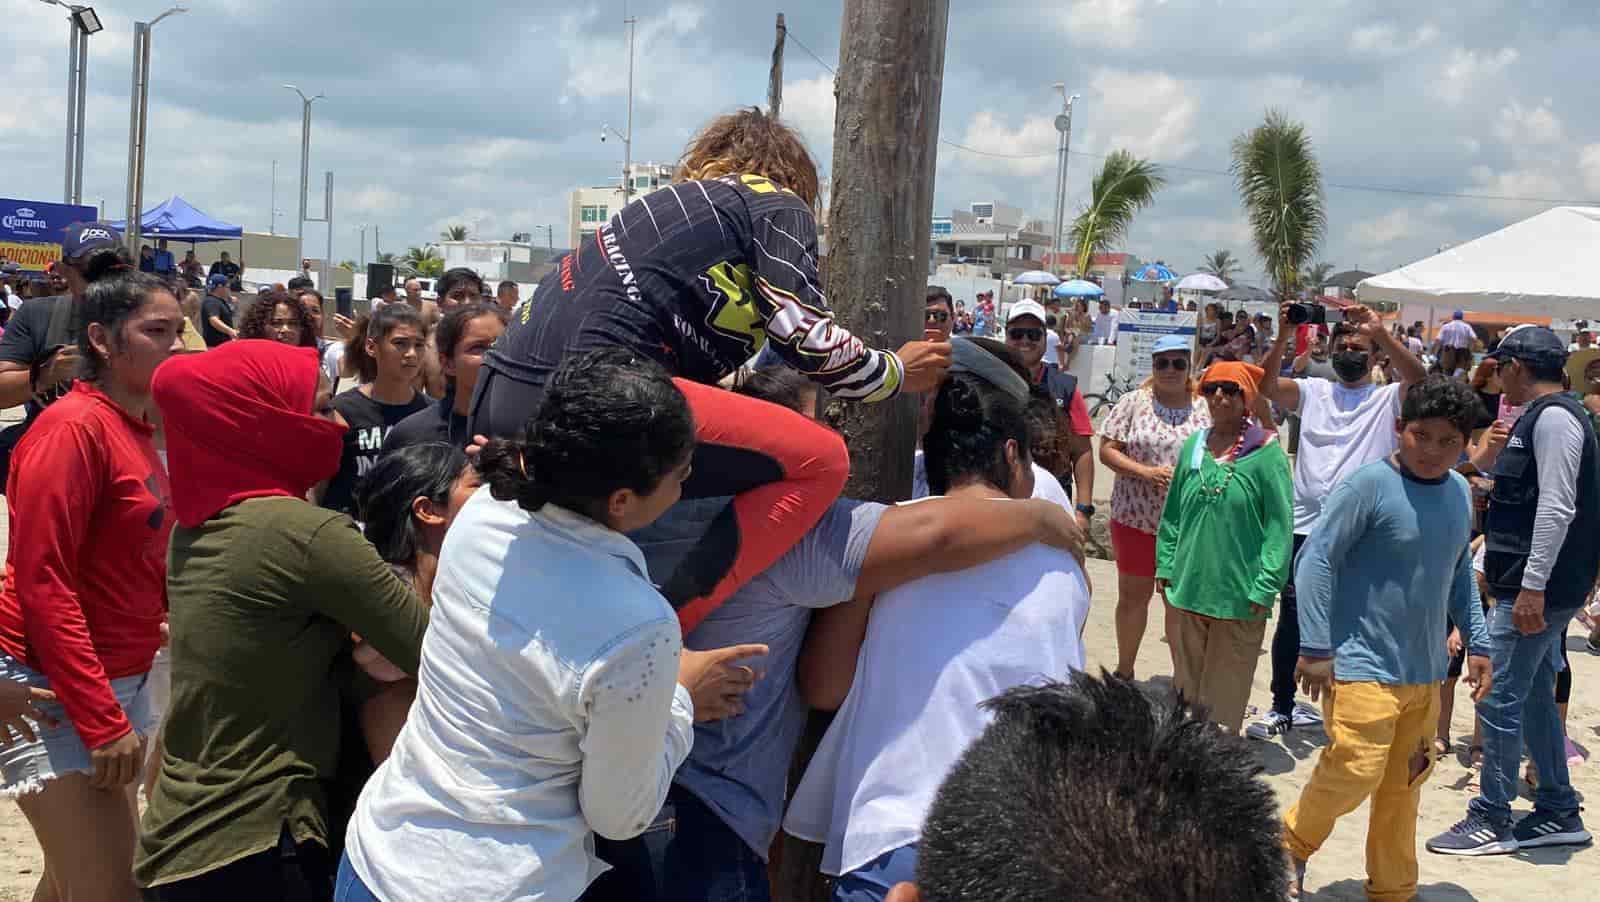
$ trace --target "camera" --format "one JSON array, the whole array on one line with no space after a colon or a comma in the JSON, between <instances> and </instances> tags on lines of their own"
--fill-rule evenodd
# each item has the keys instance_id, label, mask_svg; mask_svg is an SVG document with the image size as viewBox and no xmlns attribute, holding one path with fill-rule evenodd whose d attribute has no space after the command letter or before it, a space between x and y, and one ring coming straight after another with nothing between
<instances>
[{"instance_id":1,"label":"camera","mask_svg":"<svg viewBox=\"0 0 1600 902\"><path fill-rule=\"evenodd\" d=\"M1319 325L1330 325L1339 323L1344 321L1344 312L1339 309L1330 309L1321 304L1309 303L1291 303L1288 307L1287 318L1290 323L1296 325L1306 324Z\"/></svg>"}]
</instances>

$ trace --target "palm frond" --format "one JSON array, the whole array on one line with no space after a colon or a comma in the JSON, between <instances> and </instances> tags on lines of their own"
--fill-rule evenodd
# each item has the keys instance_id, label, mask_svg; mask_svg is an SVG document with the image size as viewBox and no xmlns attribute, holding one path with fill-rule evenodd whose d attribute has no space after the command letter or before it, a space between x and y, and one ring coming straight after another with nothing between
<instances>
[{"instance_id":1,"label":"palm frond","mask_svg":"<svg viewBox=\"0 0 1600 902\"><path fill-rule=\"evenodd\" d=\"M1155 193L1165 185L1165 178L1157 164L1136 157L1124 150L1117 150L1107 156L1100 171L1093 180L1091 201L1071 225L1069 241L1076 254L1077 275L1081 277L1088 272L1094 256L1118 246L1125 240L1137 212L1151 204Z\"/></svg>"},{"instance_id":2,"label":"palm frond","mask_svg":"<svg viewBox=\"0 0 1600 902\"><path fill-rule=\"evenodd\" d=\"M1295 289L1302 267L1314 257L1326 229L1326 213L1319 166L1303 125L1288 119L1280 110L1269 110L1262 125L1236 138L1232 146L1232 171L1253 236L1255 245L1279 294L1287 295Z\"/></svg>"},{"instance_id":3,"label":"palm frond","mask_svg":"<svg viewBox=\"0 0 1600 902\"><path fill-rule=\"evenodd\" d=\"M1242 266L1236 257L1229 250L1221 249L1204 257L1200 270L1215 276L1232 286L1235 277L1242 271Z\"/></svg>"}]
</instances>

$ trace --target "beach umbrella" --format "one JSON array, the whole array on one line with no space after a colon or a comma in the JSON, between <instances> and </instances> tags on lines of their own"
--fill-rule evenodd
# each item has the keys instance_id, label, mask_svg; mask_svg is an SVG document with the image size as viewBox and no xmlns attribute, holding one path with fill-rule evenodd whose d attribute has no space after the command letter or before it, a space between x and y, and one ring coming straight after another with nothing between
<instances>
[{"instance_id":1,"label":"beach umbrella","mask_svg":"<svg viewBox=\"0 0 1600 902\"><path fill-rule=\"evenodd\" d=\"M1060 279L1049 272L1038 270L1032 270L1020 274L1013 279L1013 284L1028 286L1054 286L1060 283Z\"/></svg>"},{"instance_id":2,"label":"beach umbrella","mask_svg":"<svg viewBox=\"0 0 1600 902\"><path fill-rule=\"evenodd\" d=\"M1097 298L1104 295L1104 289L1092 282L1080 279L1074 279L1056 286L1053 290L1054 295L1059 298Z\"/></svg>"},{"instance_id":3,"label":"beach umbrella","mask_svg":"<svg viewBox=\"0 0 1600 902\"><path fill-rule=\"evenodd\" d=\"M1217 296L1217 300L1228 302L1263 303L1269 303L1276 300L1275 296L1271 293L1258 287L1246 285L1236 285L1222 292Z\"/></svg>"},{"instance_id":4,"label":"beach umbrella","mask_svg":"<svg viewBox=\"0 0 1600 902\"><path fill-rule=\"evenodd\" d=\"M1198 272L1189 275L1180 280L1176 286L1177 290L1209 292L1214 291L1225 291L1229 286L1221 279L1209 273Z\"/></svg>"},{"instance_id":5,"label":"beach umbrella","mask_svg":"<svg viewBox=\"0 0 1600 902\"><path fill-rule=\"evenodd\" d=\"M1164 264L1159 263L1145 264L1135 271L1130 277L1133 281L1148 282L1171 282L1177 280L1178 276Z\"/></svg>"}]
</instances>

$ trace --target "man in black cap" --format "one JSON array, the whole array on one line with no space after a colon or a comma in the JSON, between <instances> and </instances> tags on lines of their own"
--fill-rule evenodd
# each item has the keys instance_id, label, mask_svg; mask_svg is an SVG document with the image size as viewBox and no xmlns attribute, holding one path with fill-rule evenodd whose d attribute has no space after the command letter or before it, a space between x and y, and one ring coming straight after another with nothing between
<instances>
[{"instance_id":1,"label":"man in black cap","mask_svg":"<svg viewBox=\"0 0 1600 902\"><path fill-rule=\"evenodd\" d=\"M231 288L237 284L241 271L239 265L231 260L229 252L222 250L218 260L211 265L208 275L213 276L220 274L226 277Z\"/></svg>"},{"instance_id":2,"label":"man in black cap","mask_svg":"<svg viewBox=\"0 0 1600 902\"><path fill-rule=\"evenodd\" d=\"M213 273L207 279L207 294L202 303L201 332L207 348L216 347L237 337L234 322L236 308L228 277L222 273Z\"/></svg>"},{"instance_id":3,"label":"man in black cap","mask_svg":"<svg viewBox=\"0 0 1600 902\"><path fill-rule=\"evenodd\" d=\"M1426 843L1430 852L1468 856L1502 854L1533 847L1586 844L1591 838L1580 817L1579 800L1570 783L1561 719L1553 692L1565 629L1587 598L1600 568L1600 448L1584 407L1562 389L1567 347L1550 329L1523 325L1509 332L1489 357L1497 360L1506 403L1525 407L1492 469L1494 484L1484 522L1485 544L1484 576L1496 601L1489 623L1494 684L1488 696L1478 703L1485 753L1480 795L1469 804L1466 818ZM1517 797L1518 764L1524 741L1539 778L1533 813L1512 824L1511 801Z\"/></svg>"}]
</instances>

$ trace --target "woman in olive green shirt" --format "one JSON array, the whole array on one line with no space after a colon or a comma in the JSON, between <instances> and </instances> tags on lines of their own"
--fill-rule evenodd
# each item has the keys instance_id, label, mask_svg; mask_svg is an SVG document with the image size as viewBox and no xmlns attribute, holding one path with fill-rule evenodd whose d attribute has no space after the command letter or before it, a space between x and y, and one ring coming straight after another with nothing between
<instances>
[{"instance_id":1,"label":"woman in olive green shirt","mask_svg":"<svg viewBox=\"0 0 1600 902\"><path fill-rule=\"evenodd\" d=\"M161 771L142 823L134 876L155 900L330 899L334 864L328 790L340 752L340 699L371 691L351 661L352 630L405 672L416 673L427 612L346 516L307 503L306 491L338 469L343 429L325 418L329 389L313 350L257 340L231 342L204 354L174 358L157 371L152 389L166 426L177 524L173 531L168 568L173 691L164 727Z\"/></svg>"},{"instance_id":2,"label":"woman in olive green shirt","mask_svg":"<svg viewBox=\"0 0 1600 902\"><path fill-rule=\"evenodd\" d=\"M1239 731L1272 603L1288 579L1292 554L1292 485L1288 459L1274 435L1249 418L1262 370L1240 362L1216 362L1207 370L1200 384L1214 425L1189 437L1180 453L1163 511L1157 539L1157 583L1167 607L1166 625L1178 692L1211 708L1211 718L1233 734Z\"/></svg>"}]
</instances>

